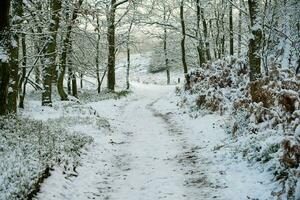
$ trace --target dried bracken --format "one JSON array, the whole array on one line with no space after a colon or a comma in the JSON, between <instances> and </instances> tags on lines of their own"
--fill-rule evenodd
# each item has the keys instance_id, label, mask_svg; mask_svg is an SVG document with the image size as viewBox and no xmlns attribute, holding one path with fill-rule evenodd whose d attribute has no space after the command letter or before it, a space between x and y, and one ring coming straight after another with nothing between
<instances>
[{"instance_id":1,"label":"dried bracken","mask_svg":"<svg viewBox=\"0 0 300 200\"><path fill-rule=\"evenodd\" d=\"M247 159L265 163L272 162L271 168L277 180L283 183L283 190L279 192L279 196L284 194L293 200L299 174L300 154L300 133L296 134L297 130L300 131L300 81L293 70L280 70L279 66L270 66L269 75L251 82L249 80L249 76L246 61L230 58L229 59L204 65L203 68L195 70L190 73L192 88L184 96L184 101L180 101L181 105L186 105L190 107L191 111L200 110L205 110L222 113L227 112L230 116L229 132L236 138L248 137L244 146L240 144L238 149ZM264 146L264 141L268 141L269 144ZM270 144L270 138L274 138Z\"/></svg>"}]
</instances>

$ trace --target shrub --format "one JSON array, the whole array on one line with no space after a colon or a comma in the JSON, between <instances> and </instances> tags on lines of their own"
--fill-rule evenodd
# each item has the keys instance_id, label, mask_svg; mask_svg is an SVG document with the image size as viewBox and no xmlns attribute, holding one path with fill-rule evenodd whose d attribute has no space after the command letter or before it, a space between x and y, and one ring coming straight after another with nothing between
<instances>
[{"instance_id":1,"label":"shrub","mask_svg":"<svg viewBox=\"0 0 300 200\"><path fill-rule=\"evenodd\" d=\"M0 117L0 199L6 200L21 199L29 198L39 187L40 182L49 175L49 172L53 165L58 164L65 166L65 170L72 170L78 163L79 156L84 145L91 142L91 138L78 134L69 132L58 123L53 122L44 122L22 118L14 116L8 116L6 117Z\"/></svg>"}]
</instances>

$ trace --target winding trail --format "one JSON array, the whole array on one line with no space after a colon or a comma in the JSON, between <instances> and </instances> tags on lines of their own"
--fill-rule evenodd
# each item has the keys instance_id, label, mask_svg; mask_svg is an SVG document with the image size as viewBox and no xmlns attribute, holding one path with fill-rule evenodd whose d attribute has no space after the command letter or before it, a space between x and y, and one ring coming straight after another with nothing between
<instances>
[{"instance_id":1,"label":"winding trail","mask_svg":"<svg viewBox=\"0 0 300 200\"><path fill-rule=\"evenodd\" d=\"M98 112L100 116L105 116L110 124L110 129L104 128L98 129L89 125L85 126L80 125L73 127L74 131L82 131L94 138L94 143L82 157L81 166L77 170L77 175L70 177L66 177L59 168L55 169L52 174L45 182L36 198L42 200L75 200L88 199L111 200L156 200L160 199L179 200L228 199L240 199L241 195L245 197L255 191L247 191L247 187L241 183L254 174L242 172L236 172L225 165L218 165L222 161L222 156L218 156L218 152L213 149L225 139L226 135L220 125L220 121L225 119L218 116L210 115L194 120L179 111L175 104L169 95L174 93L174 86L167 86L147 85L139 83L133 83L134 93L128 97L120 100L109 100L87 104ZM241 189L237 191L233 190L234 187ZM239 178L237 182L234 178Z\"/></svg>"}]
</instances>

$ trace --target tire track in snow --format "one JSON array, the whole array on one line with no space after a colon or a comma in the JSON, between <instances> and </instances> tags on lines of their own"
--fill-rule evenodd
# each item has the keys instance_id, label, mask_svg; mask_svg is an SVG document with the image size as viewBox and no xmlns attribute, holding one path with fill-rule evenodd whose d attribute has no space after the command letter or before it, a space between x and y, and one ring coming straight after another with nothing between
<instances>
[{"instance_id":1,"label":"tire track in snow","mask_svg":"<svg viewBox=\"0 0 300 200\"><path fill-rule=\"evenodd\" d=\"M174 113L170 112L163 114L158 110L154 108L154 105L162 98L158 98L146 107L152 112L154 116L160 118L166 123L166 127L168 127L169 134L173 137L178 139L181 144L182 152L176 156L177 161L183 169L185 177L184 187L190 188L193 193L194 190L194 199L197 195L197 199L220 199L221 197L217 195L213 195L213 193L218 194L217 190L221 188L227 186L219 186L210 182L204 170L202 170L204 166L210 162L208 161L204 161L199 158L199 153L197 153L206 147L199 146L189 143L189 139L185 135L185 131L183 130L190 131L185 128L179 125L174 119ZM205 188L209 188L209 192L203 192L199 193L200 189L197 193L197 189ZM203 163L203 165L200 164Z\"/></svg>"}]
</instances>

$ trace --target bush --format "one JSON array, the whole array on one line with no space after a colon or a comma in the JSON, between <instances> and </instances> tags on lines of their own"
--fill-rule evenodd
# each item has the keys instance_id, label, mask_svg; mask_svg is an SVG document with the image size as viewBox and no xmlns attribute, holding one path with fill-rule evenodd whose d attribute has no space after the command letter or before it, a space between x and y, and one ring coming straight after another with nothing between
<instances>
[{"instance_id":1,"label":"bush","mask_svg":"<svg viewBox=\"0 0 300 200\"><path fill-rule=\"evenodd\" d=\"M191 89L188 91L176 91L183 96L179 105L188 107L191 113L203 112L205 110L222 114L226 112L230 117L227 127L227 132L232 134L235 152L239 152L247 159L251 162L259 162L269 170L273 172L277 180L283 183L283 190L276 193L279 196L286 195L291 199L297 199L295 190L300 184L297 180L300 178L300 139L297 130L300 132L300 81L293 70L282 70L277 66L270 69L269 75L254 82L249 81L249 73L247 69L247 62L231 57L224 60L220 60L210 64L206 64L200 69L190 72L191 82Z\"/></svg>"},{"instance_id":2,"label":"bush","mask_svg":"<svg viewBox=\"0 0 300 200\"><path fill-rule=\"evenodd\" d=\"M67 171L75 168L78 162L82 147L86 144L91 142L91 138L78 134L69 132L58 123L50 122L44 122L22 118L14 116L9 116L5 117L0 117L0 199L6 200L21 199L29 198L39 187L40 182L49 175L49 171L56 163L64 166Z\"/></svg>"}]
</instances>

